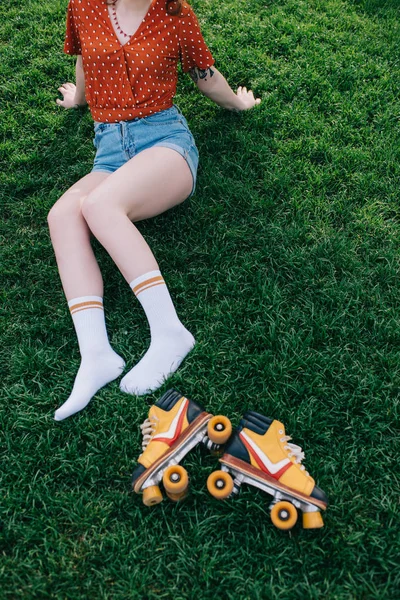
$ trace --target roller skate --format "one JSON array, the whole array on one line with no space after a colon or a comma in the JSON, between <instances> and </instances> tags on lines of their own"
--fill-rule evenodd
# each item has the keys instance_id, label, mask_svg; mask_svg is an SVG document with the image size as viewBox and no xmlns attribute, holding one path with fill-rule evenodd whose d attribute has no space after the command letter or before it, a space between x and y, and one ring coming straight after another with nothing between
<instances>
[{"instance_id":1,"label":"roller skate","mask_svg":"<svg viewBox=\"0 0 400 600\"><path fill-rule=\"evenodd\" d=\"M147 418L141 426L143 438L142 447L143 451L138 460L138 464L132 475L132 486L134 492L143 494L143 502L147 507L157 504L163 500L159 485L161 481L168 497L174 501L180 500L186 496L189 482L187 471L179 464L186 454L199 443L203 443L211 452L217 452L230 437L232 430L230 420L223 416L214 416L208 413L197 403L183 396L175 390L168 390L155 405L151 406Z\"/></svg>"},{"instance_id":2,"label":"roller skate","mask_svg":"<svg viewBox=\"0 0 400 600\"><path fill-rule=\"evenodd\" d=\"M307 529L320 528L324 525L320 510L326 510L328 499L324 492L316 486L314 480L301 463L305 455L299 446L289 443L290 437L285 434L284 425L278 421L270 419L252 411L247 411L220 458L223 470L212 472L207 481L208 490L216 499L225 499L238 493L243 482L262 489L273 497L270 507L271 520L276 527L283 530L290 530L295 524L298 517L297 509L301 509L303 516L303 527Z\"/></svg>"}]
</instances>

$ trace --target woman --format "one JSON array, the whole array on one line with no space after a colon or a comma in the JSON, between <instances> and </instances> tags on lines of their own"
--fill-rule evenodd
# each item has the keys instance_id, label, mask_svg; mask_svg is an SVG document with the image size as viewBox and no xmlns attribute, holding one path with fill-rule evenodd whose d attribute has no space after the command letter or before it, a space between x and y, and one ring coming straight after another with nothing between
<instances>
[{"instance_id":1,"label":"woman","mask_svg":"<svg viewBox=\"0 0 400 600\"><path fill-rule=\"evenodd\" d=\"M94 235L110 255L142 305L150 326L151 342L147 354L123 377L120 388L125 392L140 395L154 391L176 370L195 343L193 336L179 320L166 285L154 256L134 223L157 215L182 202L194 192L199 154L185 118L173 104L177 80L177 66L180 61L184 72L189 73L201 92L221 106L233 110L246 110L261 102L251 92L240 86L235 94L215 67L213 58L202 37L198 22L191 8L180 0L69 0L65 52L76 56L76 85L67 83L58 88L63 98L57 100L58 105L66 109L89 105L94 120L96 153L93 170L69 189L51 209L48 219L51 237L64 290L75 327L81 355L81 363L70 397L55 413L55 420L61 420L83 409L98 390L121 374L126 362L110 347L104 321L102 277L90 243L90 234Z\"/></svg>"}]
</instances>

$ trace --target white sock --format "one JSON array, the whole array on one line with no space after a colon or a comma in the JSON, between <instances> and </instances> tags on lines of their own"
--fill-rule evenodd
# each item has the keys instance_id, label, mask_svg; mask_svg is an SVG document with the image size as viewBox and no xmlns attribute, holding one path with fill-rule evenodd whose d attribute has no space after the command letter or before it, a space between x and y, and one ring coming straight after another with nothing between
<instances>
[{"instance_id":1,"label":"white sock","mask_svg":"<svg viewBox=\"0 0 400 600\"><path fill-rule=\"evenodd\" d=\"M122 379L120 386L121 390L130 394L141 395L152 392L160 387L169 376L176 371L185 357L195 344L195 340L191 333L185 328L178 318L167 287L159 271L152 271L137 278L131 282L130 286L140 302L146 314L150 326L151 340L150 346L147 352L137 365Z\"/></svg>"},{"instance_id":2,"label":"white sock","mask_svg":"<svg viewBox=\"0 0 400 600\"><path fill-rule=\"evenodd\" d=\"M76 377L71 395L67 400L55 413L55 420L60 421L85 408L97 391L120 375L125 365L124 361L110 346L105 324L103 301L101 297L93 296L86 296L70 300L68 303L77 335L81 357L81 364Z\"/></svg>"}]
</instances>

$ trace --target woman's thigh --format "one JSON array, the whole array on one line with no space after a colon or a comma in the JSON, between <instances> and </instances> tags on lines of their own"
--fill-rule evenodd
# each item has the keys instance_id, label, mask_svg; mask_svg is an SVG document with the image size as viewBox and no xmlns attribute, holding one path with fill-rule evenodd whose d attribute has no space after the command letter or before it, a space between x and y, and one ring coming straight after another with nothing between
<instances>
[{"instance_id":1,"label":"woman's thigh","mask_svg":"<svg viewBox=\"0 0 400 600\"><path fill-rule=\"evenodd\" d=\"M114 209L122 210L132 221L138 221L156 216L181 203L190 195L193 187L193 177L190 169L185 159L176 151L170 148L157 146L142 151L113 173L88 195L83 207L84 215L93 212L97 212L103 209L107 212Z\"/></svg>"}]
</instances>

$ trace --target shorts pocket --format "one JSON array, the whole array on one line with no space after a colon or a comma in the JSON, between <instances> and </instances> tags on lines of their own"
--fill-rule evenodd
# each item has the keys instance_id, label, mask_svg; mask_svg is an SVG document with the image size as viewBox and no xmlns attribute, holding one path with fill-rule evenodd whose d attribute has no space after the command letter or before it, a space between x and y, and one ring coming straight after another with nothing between
<instances>
[{"instance_id":1,"label":"shorts pocket","mask_svg":"<svg viewBox=\"0 0 400 600\"><path fill-rule=\"evenodd\" d=\"M101 139L103 138L105 134L111 131L115 130L115 129L118 124L112 123L96 122L94 125L94 130L95 136L94 134L93 144L96 149L97 150L100 144Z\"/></svg>"},{"instance_id":2,"label":"shorts pocket","mask_svg":"<svg viewBox=\"0 0 400 600\"><path fill-rule=\"evenodd\" d=\"M95 122L94 124L94 128L95 134L101 133L107 129L114 127L118 124L114 123L100 122Z\"/></svg>"}]
</instances>

